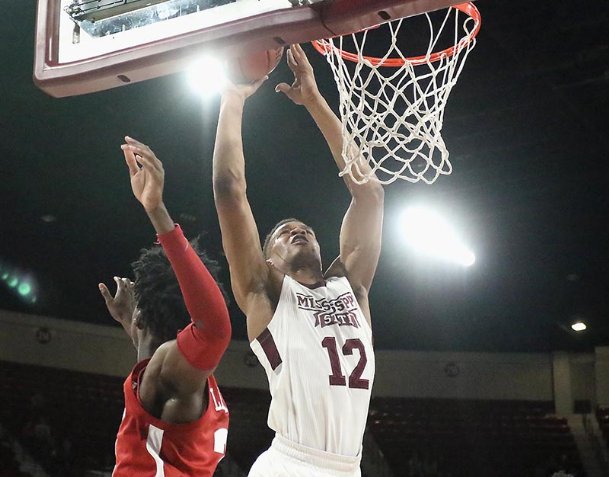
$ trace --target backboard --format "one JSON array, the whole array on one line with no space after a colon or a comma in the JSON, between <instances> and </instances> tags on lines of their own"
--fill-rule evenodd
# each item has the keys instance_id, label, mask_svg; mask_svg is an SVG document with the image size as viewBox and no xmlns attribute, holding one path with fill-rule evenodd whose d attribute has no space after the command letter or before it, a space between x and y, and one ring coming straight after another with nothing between
<instances>
[{"instance_id":1,"label":"backboard","mask_svg":"<svg viewBox=\"0 0 609 477\"><path fill-rule=\"evenodd\" d=\"M42 90L55 97L78 95L112 88L181 71L199 56L207 52L230 57L248 52L341 35L389 21L447 7L458 2L454 0L149 0L38 0L34 71L34 81Z\"/></svg>"}]
</instances>

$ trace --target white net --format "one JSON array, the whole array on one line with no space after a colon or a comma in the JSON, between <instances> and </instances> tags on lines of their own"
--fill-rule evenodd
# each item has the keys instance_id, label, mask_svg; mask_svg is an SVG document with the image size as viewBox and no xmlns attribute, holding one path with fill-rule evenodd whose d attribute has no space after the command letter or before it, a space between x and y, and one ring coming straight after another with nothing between
<instances>
[{"instance_id":1,"label":"white net","mask_svg":"<svg viewBox=\"0 0 609 477\"><path fill-rule=\"evenodd\" d=\"M318 45L324 50L338 86L340 97L340 114L343 126L343 155L346 165L340 175L349 174L358 183L366 182L375 175L383 185L399 179L414 182L423 181L431 185L440 175L450 174L452 169L447 148L441 135L445 109L449 95L461 72L466 58L474 46L479 21L455 8L449 8L442 20L429 14L424 14L430 37L424 55L407 58L405 51L409 45L404 45L404 31L411 19L401 19L387 23L377 28L341 37L319 41ZM365 50L367 38L371 44L383 34L390 40L389 49L378 58L370 58ZM354 52L349 60L343 59L345 48ZM451 47L438 52L442 44L447 42ZM362 168L362 156L371 168ZM353 150L359 150L360 154L352 154Z\"/></svg>"}]
</instances>

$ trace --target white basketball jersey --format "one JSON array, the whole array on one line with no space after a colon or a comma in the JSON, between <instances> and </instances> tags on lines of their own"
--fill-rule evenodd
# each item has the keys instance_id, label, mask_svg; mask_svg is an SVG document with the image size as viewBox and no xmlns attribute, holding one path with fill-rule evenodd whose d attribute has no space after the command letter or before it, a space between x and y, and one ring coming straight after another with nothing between
<instances>
[{"instance_id":1,"label":"white basketball jersey","mask_svg":"<svg viewBox=\"0 0 609 477\"><path fill-rule=\"evenodd\" d=\"M268 327L250 345L267 372L272 399L268 419L268 426L284 438L304 446L346 456L355 456L360 454L375 370L375 363L371 329L360 309L348 280L342 276L328 279L325 286L311 289L285 275L278 306Z\"/></svg>"}]
</instances>

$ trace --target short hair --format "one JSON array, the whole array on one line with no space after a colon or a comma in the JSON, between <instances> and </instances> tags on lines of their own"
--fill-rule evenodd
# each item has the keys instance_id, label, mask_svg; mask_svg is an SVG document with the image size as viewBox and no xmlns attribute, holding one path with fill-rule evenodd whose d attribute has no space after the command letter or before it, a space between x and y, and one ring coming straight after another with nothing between
<instances>
[{"instance_id":1,"label":"short hair","mask_svg":"<svg viewBox=\"0 0 609 477\"><path fill-rule=\"evenodd\" d=\"M163 342L175 339L178 331L186 327L191 321L177 278L163 249L159 244L150 248L141 250L139 258L131 264L135 277L134 293L143 324L155 338ZM205 251L198 249L198 238L190 242L195 252L203 262L218 285L226 300L227 295L217 277L220 268L218 262L209 258Z\"/></svg>"},{"instance_id":2,"label":"short hair","mask_svg":"<svg viewBox=\"0 0 609 477\"><path fill-rule=\"evenodd\" d=\"M304 224L304 222L296 218L287 218L278 222L271 230L266 236L264 241L263 248L263 254L265 259L269 259L270 240L274 233L282 226L287 223L292 222L299 222Z\"/></svg>"}]
</instances>

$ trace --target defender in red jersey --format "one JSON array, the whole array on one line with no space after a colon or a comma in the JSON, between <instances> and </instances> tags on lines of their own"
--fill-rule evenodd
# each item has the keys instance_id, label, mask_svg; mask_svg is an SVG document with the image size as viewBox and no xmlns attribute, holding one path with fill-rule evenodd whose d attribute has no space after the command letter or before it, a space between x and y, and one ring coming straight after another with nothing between
<instances>
[{"instance_id":1,"label":"defender in red jersey","mask_svg":"<svg viewBox=\"0 0 609 477\"><path fill-rule=\"evenodd\" d=\"M149 147L127 136L122 148L130 174L133 193L143 206L155 229L161 246L143 250L138 261L132 264L136 281L115 277L117 289L113 297L103 282L98 285L113 318L123 326L137 350L138 362L124 383L125 410L116 441L116 464L113 477L210 477L225 453L228 430L228 410L212 374L230 341L231 327L224 296L211 273L218 266L187 241L178 225L174 224L163 203L164 172L162 164Z\"/></svg>"}]
</instances>

